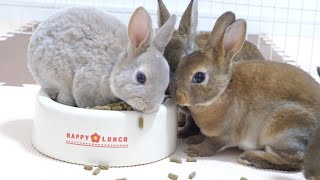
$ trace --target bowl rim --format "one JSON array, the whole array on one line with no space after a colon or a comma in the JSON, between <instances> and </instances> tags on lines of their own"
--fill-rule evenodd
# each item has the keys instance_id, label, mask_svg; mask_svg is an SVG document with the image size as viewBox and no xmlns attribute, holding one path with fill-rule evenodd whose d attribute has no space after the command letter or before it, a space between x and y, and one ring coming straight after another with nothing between
<instances>
[{"instance_id":1,"label":"bowl rim","mask_svg":"<svg viewBox=\"0 0 320 180\"><path fill-rule=\"evenodd\" d=\"M103 110L87 108L82 108L70 106L63 104L57 102L50 98L48 94L44 92L42 88L40 88L36 96L38 103L47 108L60 112L75 114L87 114L102 115L107 113L108 115L111 113L115 115L121 115L125 114L128 115L132 114L133 115L150 114L154 114L161 110L161 109L166 108L166 104L167 100L166 98L156 111L149 113L134 110L132 111L125 110L121 111L113 110ZM170 99L172 98L167 98Z\"/></svg>"}]
</instances>

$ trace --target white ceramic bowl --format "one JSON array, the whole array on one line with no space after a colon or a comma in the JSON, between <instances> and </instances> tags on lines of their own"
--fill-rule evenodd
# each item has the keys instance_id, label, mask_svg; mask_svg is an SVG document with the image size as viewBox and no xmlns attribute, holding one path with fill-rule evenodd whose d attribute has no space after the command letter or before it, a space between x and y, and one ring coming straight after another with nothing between
<instances>
[{"instance_id":1,"label":"white ceramic bowl","mask_svg":"<svg viewBox=\"0 0 320 180\"><path fill-rule=\"evenodd\" d=\"M107 162L111 166L130 166L144 164L154 162L165 158L174 152L176 148L177 136L177 115L176 106L171 99L167 99L156 112L149 114L133 111L112 111L85 109L67 106L58 103L50 99L47 94L40 90L37 96L32 138L33 145L37 150L50 157L64 161L80 164L97 165L103 162ZM141 115L144 119L144 123L143 128L139 128L138 120Z\"/></svg>"}]
</instances>

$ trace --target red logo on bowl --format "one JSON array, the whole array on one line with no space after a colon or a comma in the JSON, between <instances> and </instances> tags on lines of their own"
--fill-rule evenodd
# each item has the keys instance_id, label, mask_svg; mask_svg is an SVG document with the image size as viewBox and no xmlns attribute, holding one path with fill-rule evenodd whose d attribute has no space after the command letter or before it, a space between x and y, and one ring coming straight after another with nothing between
<instances>
[{"instance_id":1,"label":"red logo on bowl","mask_svg":"<svg viewBox=\"0 0 320 180\"><path fill-rule=\"evenodd\" d=\"M94 142L98 143L100 139L100 137L97 133L93 133L95 134L91 135L91 141Z\"/></svg>"},{"instance_id":2,"label":"red logo on bowl","mask_svg":"<svg viewBox=\"0 0 320 180\"><path fill-rule=\"evenodd\" d=\"M128 137L126 136L105 136L104 134L96 133L87 134L75 133L67 132L66 135L66 144L74 145L87 146L95 147L114 148L128 148Z\"/></svg>"}]
</instances>

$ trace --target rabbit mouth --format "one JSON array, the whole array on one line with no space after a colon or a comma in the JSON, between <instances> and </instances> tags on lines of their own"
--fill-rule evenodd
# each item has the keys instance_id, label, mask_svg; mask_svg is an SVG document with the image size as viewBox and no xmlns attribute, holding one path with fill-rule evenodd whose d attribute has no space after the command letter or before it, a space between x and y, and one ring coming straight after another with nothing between
<instances>
[{"instance_id":1,"label":"rabbit mouth","mask_svg":"<svg viewBox=\"0 0 320 180\"><path fill-rule=\"evenodd\" d=\"M184 107L188 107L192 105L190 104L178 104L178 105Z\"/></svg>"},{"instance_id":2,"label":"rabbit mouth","mask_svg":"<svg viewBox=\"0 0 320 180\"><path fill-rule=\"evenodd\" d=\"M189 103L182 103L184 104L178 103L178 105L182 107L187 107L192 105Z\"/></svg>"},{"instance_id":3,"label":"rabbit mouth","mask_svg":"<svg viewBox=\"0 0 320 180\"><path fill-rule=\"evenodd\" d=\"M177 104L181 106L191 106L191 104L186 92L177 90L176 92L176 96L175 99Z\"/></svg>"},{"instance_id":4,"label":"rabbit mouth","mask_svg":"<svg viewBox=\"0 0 320 180\"><path fill-rule=\"evenodd\" d=\"M158 108L158 107L150 105L150 103L148 103L145 99L141 98L132 98L134 99L130 99L127 101L130 106L132 106L132 108L136 111L140 111L146 113L151 113L157 110Z\"/></svg>"},{"instance_id":5,"label":"rabbit mouth","mask_svg":"<svg viewBox=\"0 0 320 180\"><path fill-rule=\"evenodd\" d=\"M146 113L151 113L156 111L158 109L156 108L148 108L144 107L144 108L139 109L141 108L132 108L136 111L140 111Z\"/></svg>"}]
</instances>

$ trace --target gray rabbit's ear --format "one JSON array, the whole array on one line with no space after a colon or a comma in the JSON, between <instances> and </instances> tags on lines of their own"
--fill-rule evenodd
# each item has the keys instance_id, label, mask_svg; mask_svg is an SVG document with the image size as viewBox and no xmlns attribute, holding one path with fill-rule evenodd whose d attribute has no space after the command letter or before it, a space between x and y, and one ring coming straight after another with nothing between
<instances>
[{"instance_id":1,"label":"gray rabbit's ear","mask_svg":"<svg viewBox=\"0 0 320 180\"><path fill-rule=\"evenodd\" d=\"M210 36L206 45L206 48L214 48L214 47L219 45L221 40L222 39L227 28L234 22L235 22L235 15L233 12L229 11L227 11L218 18L214 26Z\"/></svg>"},{"instance_id":2,"label":"gray rabbit's ear","mask_svg":"<svg viewBox=\"0 0 320 180\"><path fill-rule=\"evenodd\" d=\"M153 46L154 46L162 53L164 53L164 50L167 45L171 39L174 31L174 27L176 22L176 15L172 15L166 23L159 29L155 35L153 40L152 42Z\"/></svg>"},{"instance_id":3,"label":"gray rabbit's ear","mask_svg":"<svg viewBox=\"0 0 320 180\"><path fill-rule=\"evenodd\" d=\"M150 17L148 13L143 7L138 7L134 12L129 22L128 31L128 35L130 43L130 49L134 54L138 54L145 50L150 44L150 43L152 36L152 22Z\"/></svg>"},{"instance_id":4,"label":"gray rabbit's ear","mask_svg":"<svg viewBox=\"0 0 320 180\"><path fill-rule=\"evenodd\" d=\"M320 67L317 67L317 71L319 76L320 76Z\"/></svg>"},{"instance_id":5,"label":"gray rabbit's ear","mask_svg":"<svg viewBox=\"0 0 320 180\"><path fill-rule=\"evenodd\" d=\"M185 37L191 36L195 34L197 28L198 22L198 0L191 0L187 8L183 14L181 18L178 30L182 35L186 35Z\"/></svg>"},{"instance_id":6,"label":"gray rabbit's ear","mask_svg":"<svg viewBox=\"0 0 320 180\"><path fill-rule=\"evenodd\" d=\"M158 0L157 18L158 22L157 20L158 26L159 28L163 26L168 20L170 18L170 14L162 0Z\"/></svg>"}]
</instances>

